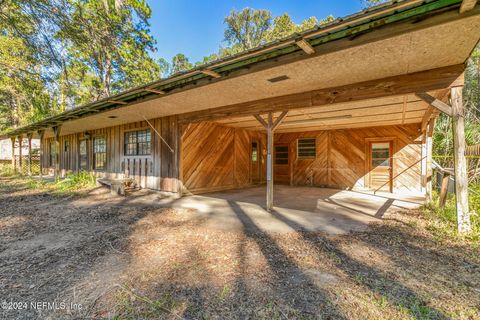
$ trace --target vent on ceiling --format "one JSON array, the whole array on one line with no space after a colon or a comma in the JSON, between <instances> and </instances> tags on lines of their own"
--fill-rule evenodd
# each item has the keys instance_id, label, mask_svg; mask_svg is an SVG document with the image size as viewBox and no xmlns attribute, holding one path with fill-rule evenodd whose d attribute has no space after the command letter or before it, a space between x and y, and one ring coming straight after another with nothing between
<instances>
[{"instance_id":1,"label":"vent on ceiling","mask_svg":"<svg viewBox=\"0 0 480 320\"><path fill-rule=\"evenodd\" d=\"M282 76L275 77L267 80L270 81L268 82L274 83L282 81L289 79L290 78L286 75L282 75Z\"/></svg>"}]
</instances>

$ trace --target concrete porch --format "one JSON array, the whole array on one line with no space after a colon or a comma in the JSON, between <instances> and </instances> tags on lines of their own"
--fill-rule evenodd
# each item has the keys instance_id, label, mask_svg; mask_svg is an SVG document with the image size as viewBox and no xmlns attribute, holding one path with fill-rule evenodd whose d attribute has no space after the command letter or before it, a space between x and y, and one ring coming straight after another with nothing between
<instances>
[{"instance_id":1,"label":"concrete porch","mask_svg":"<svg viewBox=\"0 0 480 320\"><path fill-rule=\"evenodd\" d=\"M234 230L259 231L284 233L296 230L321 231L333 234L341 234L365 229L369 223L379 221L387 214L393 210L413 209L419 207L424 202L424 197L420 195L399 195L388 193L377 193L341 190L311 187L296 187L277 185L274 188L274 207L271 213L265 211L265 186L239 189L185 197L172 201L171 206L175 208L194 209L203 217L207 217L206 224L213 228L224 230Z\"/></svg>"}]
</instances>

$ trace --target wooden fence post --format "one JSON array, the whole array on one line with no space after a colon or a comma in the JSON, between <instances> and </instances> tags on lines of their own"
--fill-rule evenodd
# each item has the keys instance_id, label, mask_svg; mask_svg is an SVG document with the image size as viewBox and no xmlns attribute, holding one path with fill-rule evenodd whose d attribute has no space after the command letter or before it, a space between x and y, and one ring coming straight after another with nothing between
<instances>
[{"instance_id":1,"label":"wooden fence post","mask_svg":"<svg viewBox=\"0 0 480 320\"><path fill-rule=\"evenodd\" d=\"M465 233L471 231L471 226L468 199L468 184L467 167L465 153L464 111L462 92L463 87L453 87L451 90L451 96L452 116L454 147L454 158L456 205L458 231L461 233Z\"/></svg>"}]
</instances>

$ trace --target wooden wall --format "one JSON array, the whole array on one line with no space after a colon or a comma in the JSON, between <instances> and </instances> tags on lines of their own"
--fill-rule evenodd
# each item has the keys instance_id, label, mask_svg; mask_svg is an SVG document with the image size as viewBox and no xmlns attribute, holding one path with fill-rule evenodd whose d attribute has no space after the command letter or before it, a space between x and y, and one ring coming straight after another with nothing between
<instances>
[{"instance_id":1,"label":"wooden wall","mask_svg":"<svg viewBox=\"0 0 480 320\"><path fill-rule=\"evenodd\" d=\"M264 174L266 139L265 134L258 133L236 128L223 126L209 122L196 123L191 124L183 135L182 144L182 179L185 189L192 193L198 193L210 191L244 187L252 184L251 175L251 163L250 159L251 149L251 139L254 137L260 141L261 145L260 160L262 164L262 171Z\"/></svg>"},{"instance_id":2,"label":"wooden wall","mask_svg":"<svg viewBox=\"0 0 480 320\"><path fill-rule=\"evenodd\" d=\"M124 156L124 133L133 130L150 129L149 125L144 121L89 131L90 137L87 141L87 147L89 151L88 171L94 172L97 176L118 179L123 178L127 176L136 180L141 187L176 192L179 172L177 162L178 138L179 132L176 117L172 116L151 120L150 122L174 150L172 153L152 129L151 134L151 156ZM85 138L84 133L73 134L60 136L60 168L63 175L67 172L79 170L78 154L79 150L79 141ZM92 144L94 136L102 136L106 138L107 156L106 171L93 171L93 161ZM53 172L53 167L49 162L50 143L54 138L49 138L42 140L42 164L45 174ZM65 151L65 141L69 141L69 149Z\"/></svg>"},{"instance_id":3,"label":"wooden wall","mask_svg":"<svg viewBox=\"0 0 480 320\"><path fill-rule=\"evenodd\" d=\"M421 191L421 145L419 141L419 125L414 125L374 127L358 129L318 131L295 133L276 133L274 142L290 144L290 168L292 185L302 185L323 186L337 188L343 188L368 189L368 147L369 139L382 138L391 138L393 142L393 191ZM316 158L307 160L297 160L297 139L303 137L316 137Z\"/></svg>"}]
</instances>

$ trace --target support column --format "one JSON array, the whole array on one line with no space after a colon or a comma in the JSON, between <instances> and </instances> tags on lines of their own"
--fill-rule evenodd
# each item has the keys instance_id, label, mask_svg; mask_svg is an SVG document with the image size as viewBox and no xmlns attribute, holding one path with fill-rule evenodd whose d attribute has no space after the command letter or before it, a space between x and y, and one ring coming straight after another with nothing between
<instances>
[{"instance_id":1,"label":"support column","mask_svg":"<svg viewBox=\"0 0 480 320\"><path fill-rule=\"evenodd\" d=\"M255 115L255 118L263 125L267 132L267 164L266 168L267 188L266 203L266 207L269 212L273 209L273 187L274 183L273 174L273 147L274 133L275 129L279 126L281 122L287 115L288 111L283 111L277 119L273 122L273 113L269 111L267 122L259 115Z\"/></svg>"},{"instance_id":2,"label":"support column","mask_svg":"<svg viewBox=\"0 0 480 320\"><path fill-rule=\"evenodd\" d=\"M18 170L21 176L23 174L22 169L23 160L22 157L23 136L21 134L19 137L18 135L19 147L19 168Z\"/></svg>"},{"instance_id":3,"label":"support column","mask_svg":"<svg viewBox=\"0 0 480 320\"><path fill-rule=\"evenodd\" d=\"M454 146L454 155L455 183L456 203L457 219L458 231L462 233L470 232L471 228L470 216L468 202L468 186L467 165L465 155L465 143L464 120L464 112L462 91L463 87L455 87L451 89L451 96L452 118Z\"/></svg>"},{"instance_id":4,"label":"support column","mask_svg":"<svg viewBox=\"0 0 480 320\"><path fill-rule=\"evenodd\" d=\"M12 169L14 173L16 173L16 169L15 154L15 147L16 137L11 137L11 159Z\"/></svg>"},{"instance_id":5,"label":"support column","mask_svg":"<svg viewBox=\"0 0 480 320\"><path fill-rule=\"evenodd\" d=\"M60 149L60 141L59 143L60 132L61 126L56 126L52 128L54 133L55 151L55 157L54 176L55 180L59 178L60 169L60 165L59 161L60 159L59 155Z\"/></svg>"},{"instance_id":6,"label":"support column","mask_svg":"<svg viewBox=\"0 0 480 320\"><path fill-rule=\"evenodd\" d=\"M269 113L268 116L267 139L267 170L266 175L267 185L267 189L266 206L268 211L272 211L270 210L273 209L273 182L274 184L273 177L273 148L274 130L272 125L273 121L272 113Z\"/></svg>"},{"instance_id":7,"label":"support column","mask_svg":"<svg viewBox=\"0 0 480 320\"><path fill-rule=\"evenodd\" d=\"M433 161L432 157L433 149L433 141L432 137L435 124L435 120L431 119L428 125L428 128L426 132L426 188L426 194L427 202L432 202L432 178L433 172L432 167Z\"/></svg>"},{"instance_id":8,"label":"support column","mask_svg":"<svg viewBox=\"0 0 480 320\"><path fill-rule=\"evenodd\" d=\"M423 194L426 194L427 170L427 129L425 129L425 130L422 134L421 155L421 190Z\"/></svg>"},{"instance_id":9,"label":"support column","mask_svg":"<svg viewBox=\"0 0 480 320\"><path fill-rule=\"evenodd\" d=\"M43 153L43 140L45 131L43 130L38 130L37 132L39 136L40 142L39 156L40 156L39 168L40 172L40 178L44 177L43 176L43 160L44 162Z\"/></svg>"},{"instance_id":10,"label":"support column","mask_svg":"<svg viewBox=\"0 0 480 320\"><path fill-rule=\"evenodd\" d=\"M33 132L31 132L27 134L28 144L28 176L32 176L32 142Z\"/></svg>"}]
</instances>

